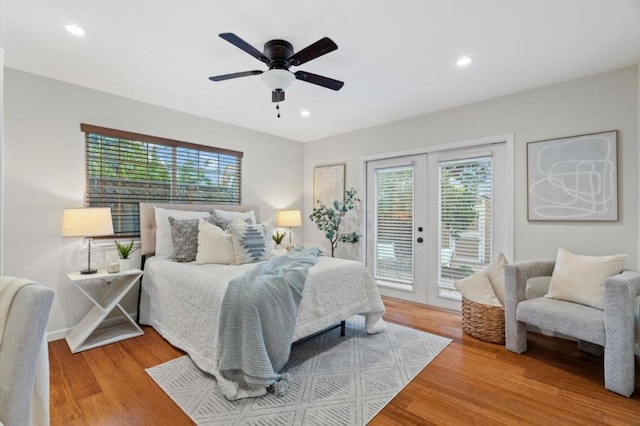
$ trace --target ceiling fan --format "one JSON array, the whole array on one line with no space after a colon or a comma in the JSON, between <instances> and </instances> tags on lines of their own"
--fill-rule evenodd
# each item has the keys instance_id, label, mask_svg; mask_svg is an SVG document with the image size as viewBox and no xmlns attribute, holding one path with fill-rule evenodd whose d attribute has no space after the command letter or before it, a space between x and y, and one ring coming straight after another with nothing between
<instances>
[{"instance_id":1,"label":"ceiling fan","mask_svg":"<svg viewBox=\"0 0 640 426\"><path fill-rule=\"evenodd\" d=\"M220 37L269 66L267 71L256 70L233 73L209 77L211 81L221 81L236 78L255 75L262 75L262 79L272 91L272 102L281 102L285 100L285 91L295 79L314 84L337 91L343 87L344 82L304 71L292 72L288 69L292 66L298 66L338 49L337 45L329 38L325 37L295 53L292 44L284 40L278 39L267 41L264 46L264 53L260 51L233 33L220 33Z\"/></svg>"}]
</instances>

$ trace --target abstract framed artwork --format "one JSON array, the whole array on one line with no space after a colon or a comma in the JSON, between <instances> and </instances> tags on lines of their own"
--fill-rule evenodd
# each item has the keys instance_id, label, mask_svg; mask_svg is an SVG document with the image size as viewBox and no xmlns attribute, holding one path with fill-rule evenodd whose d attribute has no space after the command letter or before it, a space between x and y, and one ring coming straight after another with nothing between
<instances>
[{"instance_id":1,"label":"abstract framed artwork","mask_svg":"<svg viewBox=\"0 0 640 426\"><path fill-rule=\"evenodd\" d=\"M528 221L618 221L617 172L617 131L605 132L531 142L527 143Z\"/></svg>"},{"instance_id":2,"label":"abstract framed artwork","mask_svg":"<svg viewBox=\"0 0 640 426\"><path fill-rule=\"evenodd\" d=\"M314 202L313 206L316 207L322 203L330 207L335 200L341 201L344 199L345 185L345 164L332 164L330 165L315 166L314 170L313 197Z\"/></svg>"}]
</instances>

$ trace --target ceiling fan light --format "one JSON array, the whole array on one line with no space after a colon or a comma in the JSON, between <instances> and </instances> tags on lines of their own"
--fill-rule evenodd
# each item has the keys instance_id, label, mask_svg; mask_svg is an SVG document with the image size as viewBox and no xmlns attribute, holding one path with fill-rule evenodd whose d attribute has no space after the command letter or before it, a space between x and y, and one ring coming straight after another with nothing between
<instances>
[{"instance_id":1,"label":"ceiling fan light","mask_svg":"<svg viewBox=\"0 0 640 426\"><path fill-rule=\"evenodd\" d=\"M289 88L289 87L295 79L295 75L286 70L282 69L270 69L262 74L262 79L269 88L273 91L280 90L284 91Z\"/></svg>"}]
</instances>

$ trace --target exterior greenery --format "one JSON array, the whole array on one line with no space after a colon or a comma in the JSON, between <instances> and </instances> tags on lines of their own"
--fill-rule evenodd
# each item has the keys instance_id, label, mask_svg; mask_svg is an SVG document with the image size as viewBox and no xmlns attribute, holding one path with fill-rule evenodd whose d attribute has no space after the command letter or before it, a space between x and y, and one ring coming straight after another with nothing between
<instances>
[{"instance_id":1,"label":"exterior greenery","mask_svg":"<svg viewBox=\"0 0 640 426\"><path fill-rule=\"evenodd\" d=\"M322 231L331 244L331 256L334 258L335 250L339 242L346 243L357 243L360 239L361 235L356 232L348 233L340 233L340 228L345 215L356 207L356 203L360 202L355 189L351 188L345 192L344 203L336 199L331 207L322 203L317 207L313 208L312 213L309 217L314 223L320 231Z\"/></svg>"},{"instance_id":2,"label":"exterior greenery","mask_svg":"<svg viewBox=\"0 0 640 426\"><path fill-rule=\"evenodd\" d=\"M91 133L87 133L86 138L87 180L86 207L111 207L115 234L119 237L137 237L139 233L139 202L240 204L241 194L241 158L233 154L221 153L187 147L157 144Z\"/></svg>"},{"instance_id":3,"label":"exterior greenery","mask_svg":"<svg viewBox=\"0 0 640 426\"><path fill-rule=\"evenodd\" d=\"M455 205L446 202L443 195L441 203L441 219L443 227L447 229L452 238L457 239L473 224L477 217L476 203L481 193L481 186L489 181L490 168L480 162L470 162L468 163L461 163L443 167L441 171L441 194L446 194L447 198L456 200Z\"/></svg>"}]
</instances>

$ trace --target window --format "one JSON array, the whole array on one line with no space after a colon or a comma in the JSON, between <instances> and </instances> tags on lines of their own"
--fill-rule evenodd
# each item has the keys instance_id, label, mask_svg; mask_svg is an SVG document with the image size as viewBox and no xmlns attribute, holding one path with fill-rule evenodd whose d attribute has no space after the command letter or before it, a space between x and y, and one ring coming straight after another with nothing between
<instances>
[{"instance_id":1,"label":"window","mask_svg":"<svg viewBox=\"0 0 640 426\"><path fill-rule=\"evenodd\" d=\"M414 255L413 238L414 182L414 167L410 165L397 167L375 169L375 195L376 199L374 224L375 228L374 239L375 251L373 275L377 280L411 286L413 282L413 259Z\"/></svg>"},{"instance_id":2,"label":"window","mask_svg":"<svg viewBox=\"0 0 640 426\"><path fill-rule=\"evenodd\" d=\"M438 249L439 263L438 296L460 300L460 295L454 287L453 283L482 269L490 263L492 258L492 161L491 157L480 157L470 159L441 162L439 168L440 187L439 240Z\"/></svg>"},{"instance_id":3,"label":"window","mask_svg":"<svg viewBox=\"0 0 640 426\"><path fill-rule=\"evenodd\" d=\"M81 129L86 135L86 186L85 207L111 207L115 234L119 237L139 237L139 202L241 204L241 166L243 153L212 147L82 124Z\"/></svg>"}]
</instances>

